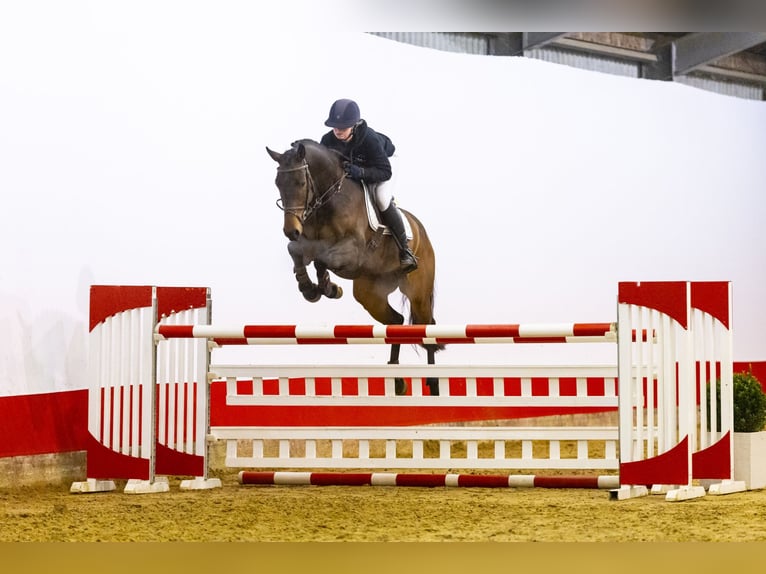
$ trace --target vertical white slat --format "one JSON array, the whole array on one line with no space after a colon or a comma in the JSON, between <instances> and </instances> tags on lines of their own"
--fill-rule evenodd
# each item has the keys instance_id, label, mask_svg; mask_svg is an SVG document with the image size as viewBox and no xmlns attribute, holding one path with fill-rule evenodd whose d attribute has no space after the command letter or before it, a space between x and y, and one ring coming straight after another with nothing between
<instances>
[{"instance_id":1,"label":"vertical white slat","mask_svg":"<svg viewBox=\"0 0 766 574\"><path fill-rule=\"evenodd\" d=\"M633 462L636 454L633 445L634 439L632 405L634 377L632 333L631 313L630 304L618 303L618 380L619 407L618 417L619 421L620 457L620 463Z\"/></svg>"},{"instance_id":2,"label":"vertical white slat","mask_svg":"<svg viewBox=\"0 0 766 574\"><path fill-rule=\"evenodd\" d=\"M527 377L523 377L521 380L521 397L532 397L532 388L531 379Z\"/></svg>"},{"instance_id":3,"label":"vertical white slat","mask_svg":"<svg viewBox=\"0 0 766 574\"><path fill-rule=\"evenodd\" d=\"M493 396L500 397L504 396L504 378L498 377L493 377Z\"/></svg>"},{"instance_id":4,"label":"vertical white slat","mask_svg":"<svg viewBox=\"0 0 766 574\"><path fill-rule=\"evenodd\" d=\"M439 458L442 460L447 460L447 461L451 460L451 441L447 440L440 440L439 443Z\"/></svg>"},{"instance_id":5,"label":"vertical white slat","mask_svg":"<svg viewBox=\"0 0 766 574\"><path fill-rule=\"evenodd\" d=\"M338 439L331 439L331 450L333 459L339 460L343 458L343 444L342 440Z\"/></svg>"},{"instance_id":6,"label":"vertical white slat","mask_svg":"<svg viewBox=\"0 0 766 574\"><path fill-rule=\"evenodd\" d=\"M652 338L649 334L654 331L655 318L657 314L654 310L648 308L647 321L645 328L647 335L644 343L643 329L637 331L636 336L642 340L642 345L646 350L646 402L646 424L647 432L646 437L647 451L647 457L652 457L657 454L655 448L656 436L655 432L656 422L656 414L654 406L655 402L655 375L656 369L654 353L654 346Z\"/></svg>"},{"instance_id":7,"label":"vertical white slat","mask_svg":"<svg viewBox=\"0 0 766 574\"><path fill-rule=\"evenodd\" d=\"M468 460L474 460L478 459L478 440L466 440L466 456Z\"/></svg>"},{"instance_id":8,"label":"vertical white slat","mask_svg":"<svg viewBox=\"0 0 766 574\"><path fill-rule=\"evenodd\" d=\"M505 459L505 440L494 440L494 459L500 461Z\"/></svg>"},{"instance_id":9,"label":"vertical white slat","mask_svg":"<svg viewBox=\"0 0 766 574\"><path fill-rule=\"evenodd\" d=\"M577 440L577 460L589 460L589 451L588 447L589 441L587 440Z\"/></svg>"},{"instance_id":10,"label":"vertical white slat","mask_svg":"<svg viewBox=\"0 0 766 574\"><path fill-rule=\"evenodd\" d=\"M718 325L719 340L718 349L720 360L721 382L721 434L729 433L729 446L730 458L729 462L730 478L734 478L733 454L734 450L733 438L733 339L731 330L732 322L732 285L729 281L727 292L727 323L728 327L722 324Z\"/></svg>"},{"instance_id":11,"label":"vertical white slat","mask_svg":"<svg viewBox=\"0 0 766 574\"><path fill-rule=\"evenodd\" d=\"M361 439L358 443L359 455L359 459L365 461L370 458L370 449L369 440Z\"/></svg>"},{"instance_id":12,"label":"vertical white slat","mask_svg":"<svg viewBox=\"0 0 766 574\"><path fill-rule=\"evenodd\" d=\"M588 397L587 378L583 377L576 377L576 395L578 398L583 397ZM606 386L605 389L606 392Z\"/></svg>"},{"instance_id":13,"label":"vertical white slat","mask_svg":"<svg viewBox=\"0 0 766 574\"><path fill-rule=\"evenodd\" d=\"M306 459L312 460L316 460L317 456L317 445L316 440L306 440L304 444L305 444L305 455Z\"/></svg>"},{"instance_id":14,"label":"vertical white slat","mask_svg":"<svg viewBox=\"0 0 766 574\"><path fill-rule=\"evenodd\" d=\"M210 368L210 356L207 339L200 339L197 343L196 368L197 396L198 409L196 416L196 454L204 456L205 479L209 469L207 436L210 432L209 424L210 416L210 385L208 381L208 375ZM206 288L206 307L199 311L199 320L201 324L210 324L212 311L212 305L209 288Z\"/></svg>"},{"instance_id":15,"label":"vertical white slat","mask_svg":"<svg viewBox=\"0 0 766 574\"><path fill-rule=\"evenodd\" d=\"M636 437L639 449L638 459L641 460L651 455L651 451L647 447L645 432L644 380L647 376L647 369L644 354L644 345L640 336L635 339L636 352L635 356L638 367L637 380L634 389L635 393L633 403L635 407L636 427ZM643 319L644 309L640 307L634 307L636 319L634 329L636 333L641 333L643 328Z\"/></svg>"},{"instance_id":16,"label":"vertical white slat","mask_svg":"<svg viewBox=\"0 0 766 574\"><path fill-rule=\"evenodd\" d=\"M560 440L549 440L549 459L557 461L560 460Z\"/></svg>"},{"instance_id":17,"label":"vertical white slat","mask_svg":"<svg viewBox=\"0 0 766 574\"><path fill-rule=\"evenodd\" d=\"M106 366L104 384L104 416L103 427L104 431L103 444L114 451L114 422L115 417L114 413L115 409L114 390L118 384L119 376L118 369L114 367L119 364L117 350L119 343L119 330L120 320L119 314L108 319L106 323L108 326L108 336Z\"/></svg>"},{"instance_id":18,"label":"vertical white slat","mask_svg":"<svg viewBox=\"0 0 766 574\"><path fill-rule=\"evenodd\" d=\"M424 451L423 444L423 440L412 440L412 459L419 461L423 460Z\"/></svg>"},{"instance_id":19,"label":"vertical white slat","mask_svg":"<svg viewBox=\"0 0 766 574\"><path fill-rule=\"evenodd\" d=\"M283 459L288 459L290 456L290 441L286 439L279 439L279 457Z\"/></svg>"},{"instance_id":20,"label":"vertical white slat","mask_svg":"<svg viewBox=\"0 0 766 574\"><path fill-rule=\"evenodd\" d=\"M681 436L685 435L689 437L687 453L688 465L687 485L692 485L692 457L695 446L698 442L696 391L694 345L691 316L691 282L686 282L686 320L687 330L678 329L682 336L681 355L681 367L679 371L681 378L679 382L679 396L679 417L683 422L683 427L684 432Z\"/></svg>"},{"instance_id":21,"label":"vertical white slat","mask_svg":"<svg viewBox=\"0 0 766 574\"><path fill-rule=\"evenodd\" d=\"M289 396L289 378L285 376L279 378L278 387L278 392L279 396L284 397Z\"/></svg>"},{"instance_id":22,"label":"vertical white slat","mask_svg":"<svg viewBox=\"0 0 766 574\"><path fill-rule=\"evenodd\" d=\"M522 457L521 455L522 460L532 460L533 456L533 445L531 440L521 440L522 448Z\"/></svg>"},{"instance_id":23,"label":"vertical white slat","mask_svg":"<svg viewBox=\"0 0 766 574\"><path fill-rule=\"evenodd\" d=\"M548 397L560 397L560 383L559 378L555 377L549 377L548 380Z\"/></svg>"},{"instance_id":24,"label":"vertical white slat","mask_svg":"<svg viewBox=\"0 0 766 574\"><path fill-rule=\"evenodd\" d=\"M155 310L153 306L142 309L141 315L140 344L141 369L142 373L139 384L140 388L141 404L140 425L141 439L140 443L141 458L150 458L154 449L153 441L155 436L154 415L154 409L156 404L154 395L156 367L155 362L155 347L153 339L154 319ZM154 293L151 299L155 300Z\"/></svg>"},{"instance_id":25,"label":"vertical white slat","mask_svg":"<svg viewBox=\"0 0 766 574\"><path fill-rule=\"evenodd\" d=\"M140 389L141 365L140 348L142 328L142 314L140 308L131 310L130 315L131 331L129 335L128 353L131 358L129 368L127 396L129 404L129 414L127 422L129 448L127 453L132 457L140 457L139 433L140 425Z\"/></svg>"},{"instance_id":26,"label":"vertical white slat","mask_svg":"<svg viewBox=\"0 0 766 574\"><path fill-rule=\"evenodd\" d=\"M102 403L102 384L104 373L103 348L105 340L104 333L104 324L100 323L91 330L88 339L89 346L87 367L89 388L88 401L88 430L93 437L102 442L101 424L104 405Z\"/></svg>"},{"instance_id":27,"label":"vertical white slat","mask_svg":"<svg viewBox=\"0 0 766 574\"><path fill-rule=\"evenodd\" d=\"M385 455L387 459L392 460L396 459L396 440L389 440L391 439L385 441Z\"/></svg>"}]
</instances>

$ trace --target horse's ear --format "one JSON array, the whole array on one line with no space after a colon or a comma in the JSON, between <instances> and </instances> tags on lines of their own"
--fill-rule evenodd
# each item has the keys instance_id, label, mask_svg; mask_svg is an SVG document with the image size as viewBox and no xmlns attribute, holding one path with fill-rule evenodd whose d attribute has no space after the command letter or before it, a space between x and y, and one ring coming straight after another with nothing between
<instances>
[{"instance_id":1,"label":"horse's ear","mask_svg":"<svg viewBox=\"0 0 766 574\"><path fill-rule=\"evenodd\" d=\"M297 158L302 161L305 157L306 153L305 147L303 143L299 143L296 148Z\"/></svg>"},{"instance_id":2,"label":"horse's ear","mask_svg":"<svg viewBox=\"0 0 766 574\"><path fill-rule=\"evenodd\" d=\"M272 159L278 163L280 162L283 156L283 154L278 153L266 147L266 150L269 155Z\"/></svg>"}]
</instances>

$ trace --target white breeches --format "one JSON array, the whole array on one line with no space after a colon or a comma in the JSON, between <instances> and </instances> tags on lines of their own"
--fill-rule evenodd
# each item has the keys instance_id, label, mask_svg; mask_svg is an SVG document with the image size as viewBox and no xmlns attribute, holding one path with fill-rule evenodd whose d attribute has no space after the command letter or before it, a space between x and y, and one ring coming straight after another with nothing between
<instances>
[{"instance_id":1,"label":"white breeches","mask_svg":"<svg viewBox=\"0 0 766 574\"><path fill-rule=\"evenodd\" d=\"M379 210L384 211L387 209L393 200L397 174L396 163L396 156L389 157L392 169L392 177L386 181L377 183L375 187L375 200Z\"/></svg>"}]
</instances>

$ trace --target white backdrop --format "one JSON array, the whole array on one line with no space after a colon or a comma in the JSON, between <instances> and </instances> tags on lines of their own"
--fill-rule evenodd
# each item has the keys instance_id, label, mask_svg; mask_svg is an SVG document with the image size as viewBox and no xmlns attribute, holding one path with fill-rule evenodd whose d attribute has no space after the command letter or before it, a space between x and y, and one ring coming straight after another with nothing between
<instances>
[{"instance_id":1,"label":"white backdrop","mask_svg":"<svg viewBox=\"0 0 766 574\"><path fill-rule=\"evenodd\" d=\"M370 125L394 138L399 155L399 203L422 218L438 253L436 318L439 323L611 321L616 317L616 282L623 280L733 280L735 301L735 360L766 360L764 285L766 281L766 161L766 104L716 95L677 84L615 77L522 58L497 58L445 53L327 27L309 34L243 3L238 9L123 9L101 4L80 9L52 4L44 12L19 2L0 16L0 188L4 197L0 271L0 396L85 387L88 288L92 284L201 285L213 288L215 323L372 323L349 293L340 301L305 302L296 289L276 201L275 166L264 147L284 151L295 138L320 138L331 101L344 96L356 99ZM441 363L614 361L613 347L451 347L436 359ZM389 351L382 346L348 348L276 347L217 351L214 360L384 363ZM403 362L425 362L424 355L407 346L402 353Z\"/></svg>"}]
</instances>

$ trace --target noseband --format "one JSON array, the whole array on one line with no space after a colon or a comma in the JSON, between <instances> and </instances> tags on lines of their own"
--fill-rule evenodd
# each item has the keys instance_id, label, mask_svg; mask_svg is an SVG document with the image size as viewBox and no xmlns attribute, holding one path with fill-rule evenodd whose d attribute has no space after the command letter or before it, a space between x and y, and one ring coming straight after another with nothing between
<instances>
[{"instance_id":1,"label":"noseband","mask_svg":"<svg viewBox=\"0 0 766 574\"><path fill-rule=\"evenodd\" d=\"M304 158L301 165L290 168L286 168L278 167L277 173L285 173L297 171L305 171L307 192L304 205L283 206L281 197L276 200L276 204L279 209L294 216L302 223L307 220L336 193L339 191L346 176L345 171L337 181L330 185L328 189L319 195L315 194L316 186L308 164Z\"/></svg>"}]
</instances>

